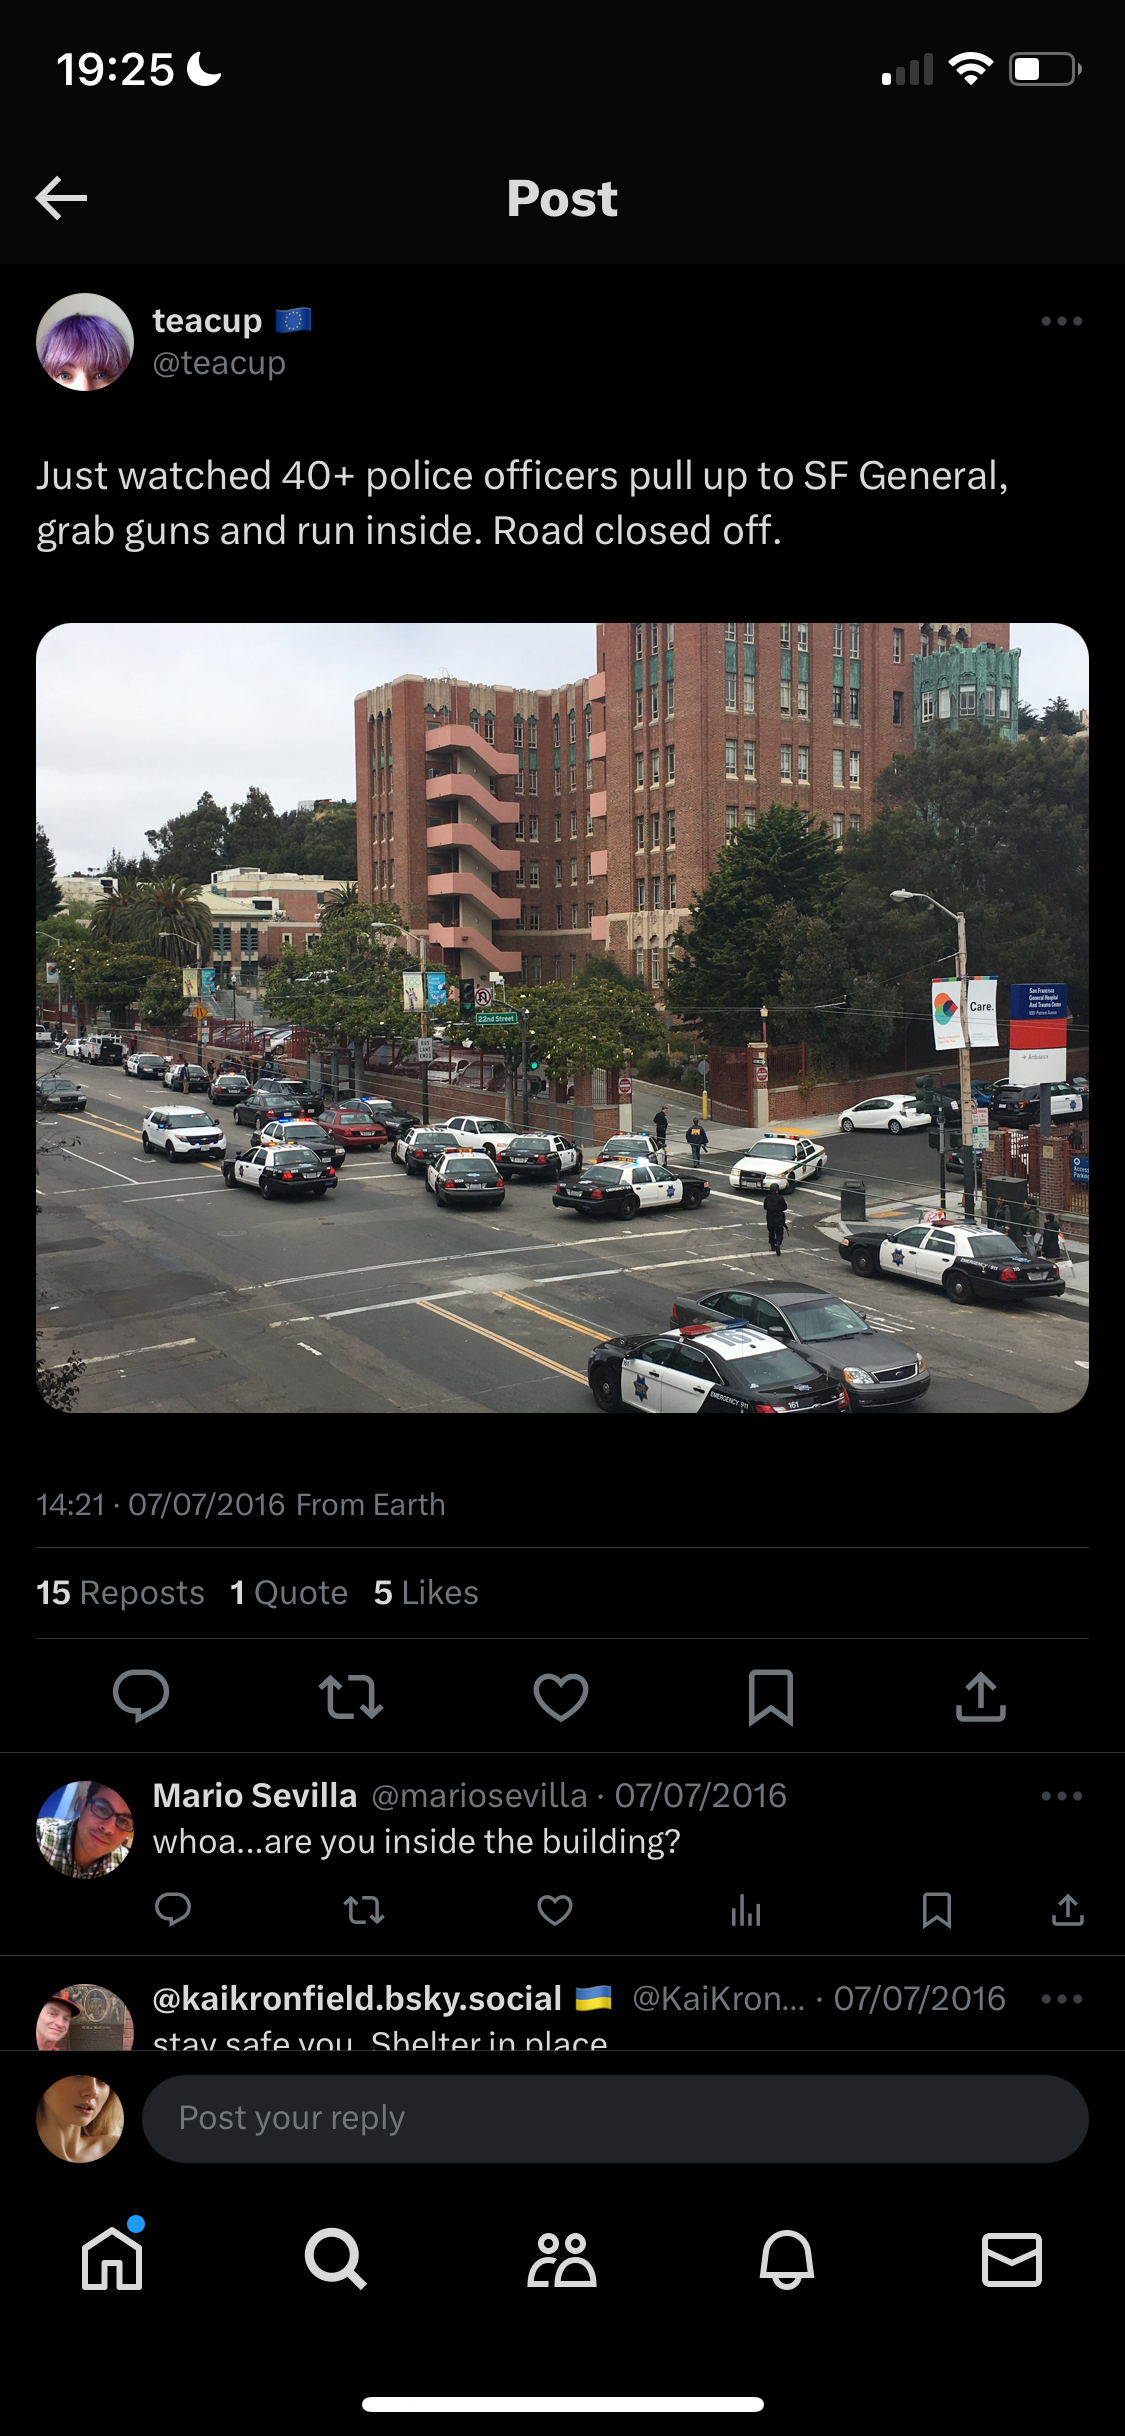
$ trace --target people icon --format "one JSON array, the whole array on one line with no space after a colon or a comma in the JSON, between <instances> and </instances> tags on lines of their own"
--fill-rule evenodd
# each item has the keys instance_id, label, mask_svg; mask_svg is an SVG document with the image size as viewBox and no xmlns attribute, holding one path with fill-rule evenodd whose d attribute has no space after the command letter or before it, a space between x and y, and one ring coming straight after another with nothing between
<instances>
[{"instance_id":1,"label":"people icon","mask_svg":"<svg viewBox=\"0 0 1125 2436\"><path fill-rule=\"evenodd\" d=\"M537 2247L541 2254L534 2262L527 2278L528 2287L539 2290L549 2288L596 2289L597 2279L591 2263L585 2256L585 2239L579 2232L568 2235L563 2246L568 2255L558 2260L553 2278L550 2271L560 2247L559 2237L549 2232L539 2236Z\"/></svg>"}]
</instances>

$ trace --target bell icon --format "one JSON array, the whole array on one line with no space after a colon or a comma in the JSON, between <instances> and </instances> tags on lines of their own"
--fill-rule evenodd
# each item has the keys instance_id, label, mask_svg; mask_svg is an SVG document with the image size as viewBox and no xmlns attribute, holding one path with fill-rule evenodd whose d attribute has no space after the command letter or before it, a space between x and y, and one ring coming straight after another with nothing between
<instances>
[{"instance_id":1,"label":"bell icon","mask_svg":"<svg viewBox=\"0 0 1125 2436\"><path fill-rule=\"evenodd\" d=\"M803 2280L815 2276L809 2242L803 2235L791 2229L785 2229L769 2236L763 2249L760 2278L772 2280L778 2290L792 2290ZM797 2265L798 2256L805 2262ZM778 2245L786 2245L778 2251Z\"/></svg>"}]
</instances>

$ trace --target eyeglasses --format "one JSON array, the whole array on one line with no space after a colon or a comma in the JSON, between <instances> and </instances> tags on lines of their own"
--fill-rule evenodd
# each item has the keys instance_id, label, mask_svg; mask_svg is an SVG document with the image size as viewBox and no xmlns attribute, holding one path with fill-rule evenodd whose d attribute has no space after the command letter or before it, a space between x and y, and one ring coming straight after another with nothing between
<instances>
[{"instance_id":1,"label":"eyeglasses","mask_svg":"<svg viewBox=\"0 0 1125 2436\"><path fill-rule=\"evenodd\" d=\"M134 1821L129 1813L116 1813L111 1806L96 1798L87 1802L87 1808L101 1820L112 1820L125 1832L132 1832Z\"/></svg>"}]
</instances>

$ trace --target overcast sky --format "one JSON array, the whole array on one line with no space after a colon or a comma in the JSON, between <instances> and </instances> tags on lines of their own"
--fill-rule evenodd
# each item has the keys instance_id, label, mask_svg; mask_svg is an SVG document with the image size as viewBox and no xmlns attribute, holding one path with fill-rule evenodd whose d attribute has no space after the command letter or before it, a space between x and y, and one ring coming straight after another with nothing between
<instances>
[{"instance_id":1,"label":"overcast sky","mask_svg":"<svg viewBox=\"0 0 1125 2436\"><path fill-rule=\"evenodd\" d=\"M193 807L206 789L224 806L243 799L252 784L264 789L280 813L307 797L355 798L352 698L357 692L407 673L550 690L588 676L595 668L595 624L64 625L49 633L39 650L39 819L50 837L60 875L100 867L115 846L128 855L144 852L146 831ZM1022 648L1020 695L1038 708L1061 692L1075 709L1089 705L1088 652L1076 630L1060 625L1012 625L1012 643Z\"/></svg>"}]
</instances>

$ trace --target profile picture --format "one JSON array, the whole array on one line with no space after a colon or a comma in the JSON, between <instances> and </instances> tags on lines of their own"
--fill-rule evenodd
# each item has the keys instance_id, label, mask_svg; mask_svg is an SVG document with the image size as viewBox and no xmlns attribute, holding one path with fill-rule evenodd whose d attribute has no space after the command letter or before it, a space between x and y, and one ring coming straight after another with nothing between
<instances>
[{"instance_id":1,"label":"profile picture","mask_svg":"<svg viewBox=\"0 0 1125 2436\"><path fill-rule=\"evenodd\" d=\"M36 336L36 351L43 370L55 385L83 393L105 389L114 384L129 367L134 345L132 327L118 305L105 297L85 291L60 298L41 319Z\"/></svg>"},{"instance_id":2,"label":"profile picture","mask_svg":"<svg viewBox=\"0 0 1125 2436\"><path fill-rule=\"evenodd\" d=\"M36 2109L36 2126L40 2140L50 2153L66 2162L91 2162L107 2156L116 2144L123 2130L124 2113L119 2099L108 2082L89 2072L75 2072L55 2081L45 2089Z\"/></svg>"},{"instance_id":3,"label":"profile picture","mask_svg":"<svg viewBox=\"0 0 1125 2436\"><path fill-rule=\"evenodd\" d=\"M41 1807L36 1823L36 1837L40 1854L52 1869L68 1878L91 1879L106 1876L119 1867L129 1855L134 1831L133 1817L127 1801L117 1790L97 1780L76 1780L53 1793Z\"/></svg>"},{"instance_id":4,"label":"profile picture","mask_svg":"<svg viewBox=\"0 0 1125 2436\"><path fill-rule=\"evenodd\" d=\"M76 1981L52 1994L39 2008L35 2026L35 2044L40 2052L81 2055L91 2051L115 2050L126 2053L133 2046L134 2028L130 2011L113 1991L99 1984Z\"/></svg>"}]
</instances>

